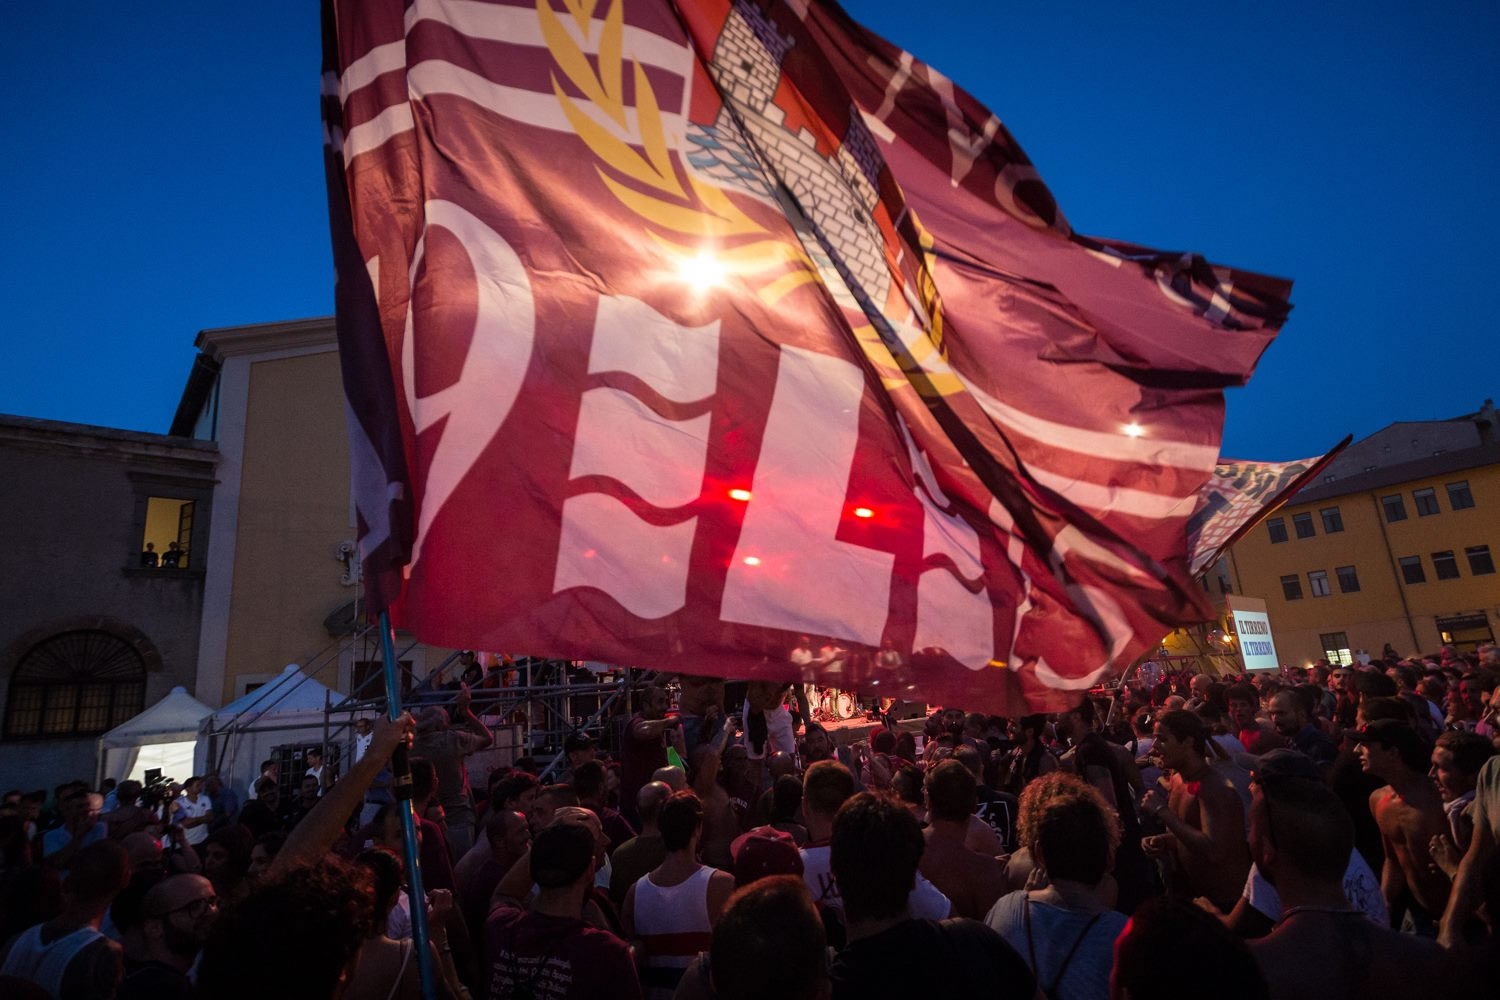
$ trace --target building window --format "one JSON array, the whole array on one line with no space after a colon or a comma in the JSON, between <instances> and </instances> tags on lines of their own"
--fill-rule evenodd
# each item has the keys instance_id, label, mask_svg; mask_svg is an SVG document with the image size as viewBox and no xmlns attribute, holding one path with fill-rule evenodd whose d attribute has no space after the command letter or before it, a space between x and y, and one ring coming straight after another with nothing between
<instances>
[{"instance_id":1,"label":"building window","mask_svg":"<svg viewBox=\"0 0 1500 1000\"><path fill-rule=\"evenodd\" d=\"M1392 523L1407 520L1407 514L1400 494L1383 497L1381 501L1387 522Z\"/></svg>"},{"instance_id":2,"label":"building window","mask_svg":"<svg viewBox=\"0 0 1500 1000\"><path fill-rule=\"evenodd\" d=\"M1267 526L1271 543L1279 543L1288 541L1288 534L1284 519L1279 517L1267 519Z\"/></svg>"},{"instance_id":3,"label":"building window","mask_svg":"<svg viewBox=\"0 0 1500 1000\"><path fill-rule=\"evenodd\" d=\"M1300 600L1303 596L1301 587L1300 578L1294 574L1281 577L1281 583L1285 600L1290 601Z\"/></svg>"},{"instance_id":4,"label":"building window","mask_svg":"<svg viewBox=\"0 0 1500 1000\"><path fill-rule=\"evenodd\" d=\"M1467 480L1447 484L1446 488L1451 509L1455 511L1474 507L1474 501Z\"/></svg>"},{"instance_id":5,"label":"building window","mask_svg":"<svg viewBox=\"0 0 1500 1000\"><path fill-rule=\"evenodd\" d=\"M1488 545L1466 547L1465 551L1472 575L1486 575L1495 573L1495 568Z\"/></svg>"},{"instance_id":6,"label":"building window","mask_svg":"<svg viewBox=\"0 0 1500 1000\"><path fill-rule=\"evenodd\" d=\"M1360 591L1360 585L1355 567L1351 565L1336 568L1341 593L1351 593Z\"/></svg>"},{"instance_id":7,"label":"building window","mask_svg":"<svg viewBox=\"0 0 1500 1000\"><path fill-rule=\"evenodd\" d=\"M1440 513L1439 505L1433 487L1413 490L1413 500L1419 516L1430 516Z\"/></svg>"},{"instance_id":8,"label":"building window","mask_svg":"<svg viewBox=\"0 0 1500 1000\"><path fill-rule=\"evenodd\" d=\"M1443 580L1459 578L1460 574L1454 553L1452 550L1431 553L1437 580Z\"/></svg>"},{"instance_id":9,"label":"building window","mask_svg":"<svg viewBox=\"0 0 1500 1000\"><path fill-rule=\"evenodd\" d=\"M1300 539L1310 538L1316 534L1311 513L1299 513L1292 516L1296 536Z\"/></svg>"},{"instance_id":10,"label":"building window","mask_svg":"<svg viewBox=\"0 0 1500 1000\"><path fill-rule=\"evenodd\" d=\"M1340 666L1350 666L1354 662L1346 633L1329 633L1320 635L1321 646L1324 652L1324 656L1331 665Z\"/></svg>"},{"instance_id":11,"label":"building window","mask_svg":"<svg viewBox=\"0 0 1500 1000\"><path fill-rule=\"evenodd\" d=\"M9 739L75 737L100 735L144 711L146 664L136 648L116 634L100 630L77 630L57 634L38 643L23 655L12 676L7 703L5 733Z\"/></svg>"},{"instance_id":12,"label":"building window","mask_svg":"<svg viewBox=\"0 0 1500 1000\"><path fill-rule=\"evenodd\" d=\"M138 565L144 568L189 569L189 548L191 544L195 504L192 500L152 496L147 499L145 522Z\"/></svg>"},{"instance_id":13,"label":"building window","mask_svg":"<svg viewBox=\"0 0 1500 1000\"><path fill-rule=\"evenodd\" d=\"M1329 596L1331 591L1327 572L1322 570L1308 572L1309 589L1312 597L1320 597Z\"/></svg>"},{"instance_id":14,"label":"building window","mask_svg":"<svg viewBox=\"0 0 1500 1000\"><path fill-rule=\"evenodd\" d=\"M1340 509L1335 507L1321 509L1320 513L1325 534L1341 533L1344 529Z\"/></svg>"},{"instance_id":15,"label":"building window","mask_svg":"<svg viewBox=\"0 0 1500 1000\"><path fill-rule=\"evenodd\" d=\"M1419 584L1425 582L1425 575L1420 556L1401 557L1399 564L1404 582L1408 584Z\"/></svg>"}]
</instances>

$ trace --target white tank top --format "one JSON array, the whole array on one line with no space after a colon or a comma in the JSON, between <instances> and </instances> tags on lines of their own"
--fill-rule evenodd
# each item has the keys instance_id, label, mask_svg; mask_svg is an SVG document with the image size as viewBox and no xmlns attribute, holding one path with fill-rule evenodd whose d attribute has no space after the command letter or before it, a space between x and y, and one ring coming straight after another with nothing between
<instances>
[{"instance_id":1,"label":"white tank top","mask_svg":"<svg viewBox=\"0 0 1500 1000\"><path fill-rule=\"evenodd\" d=\"M708 886L716 869L701 865L694 874L678 885L667 887L656 886L649 874L635 882L634 925L644 953L642 980L649 998L670 998L683 974L698 953L709 950L711 942L711 928L707 904Z\"/></svg>"},{"instance_id":2,"label":"white tank top","mask_svg":"<svg viewBox=\"0 0 1500 1000\"><path fill-rule=\"evenodd\" d=\"M20 935L10 950L0 971L0 975L12 976L35 983L55 998L60 996L64 973L72 960L85 948L103 935L93 927L85 927L63 936L50 944L43 944L41 936L42 925L38 924Z\"/></svg>"}]
</instances>

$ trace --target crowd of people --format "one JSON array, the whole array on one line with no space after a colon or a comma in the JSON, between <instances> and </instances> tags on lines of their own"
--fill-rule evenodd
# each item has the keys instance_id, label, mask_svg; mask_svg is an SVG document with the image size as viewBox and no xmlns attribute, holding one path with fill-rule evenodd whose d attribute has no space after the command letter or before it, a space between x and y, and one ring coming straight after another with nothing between
<instances>
[{"instance_id":1,"label":"crowd of people","mask_svg":"<svg viewBox=\"0 0 1500 1000\"><path fill-rule=\"evenodd\" d=\"M462 686L451 707L427 704L397 720L362 721L342 776L309 752L282 802L283 777L269 760L245 803L213 773L168 787L62 785L54 794L9 792L0 806L0 995L21 1000L240 998L415 1000L428 967L436 994L455 1000L854 998L909 996L937 989L967 997L1151 1000L1206 995L1253 998L1483 995L1500 977L1500 648L1238 676L1158 675L1081 696L1071 712L1006 719L945 706L914 723L881 722L843 743L810 716L800 687L683 676L646 689L611 756L588 733L573 733L554 767L523 759L472 784L467 759L491 740ZM412 912L404 816L409 791L424 907Z\"/></svg>"}]
</instances>

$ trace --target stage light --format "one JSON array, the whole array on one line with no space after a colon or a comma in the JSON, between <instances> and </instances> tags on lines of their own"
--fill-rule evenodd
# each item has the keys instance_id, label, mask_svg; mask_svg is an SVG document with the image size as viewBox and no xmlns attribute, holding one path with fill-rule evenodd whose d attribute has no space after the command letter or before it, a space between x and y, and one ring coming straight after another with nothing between
<instances>
[{"instance_id":1,"label":"stage light","mask_svg":"<svg viewBox=\"0 0 1500 1000\"><path fill-rule=\"evenodd\" d=\"M749 501L752 495L749 490L741 488L736 488L728 490L728 495L731 499L742 502Z\"/></svg>"},{"instance_id":2,"label":"stage light","mask_svg":"<svg viewBox=\"0 0 1500 1000\"><path fill-rule=\"evenodd\" d=\"M871 518L874 516L874 512L870 508L864 507L856 507L853 511L854 516L861 518Z\"/></svg>"},{"instance_id":3,"label":"stage light","mask_svg":"<svg viewBox=\"0 0 1500 1000\"><path fill-rule=\"evenodd\" d=\"M694 257L682 259L678 265L678 274L680 279L691 286L696 292L703 292L722 285L726 272L722 264L709 252L703 251Z\"/></svg>"},{"instance_id":4,"label":"stage light","mask_svg":"<svg viewBox=\"0 0 1500 1000\"><path fill-rule=\"evenodd\" d=\"M1137 422L1133 422L1123 427L1123 432L1128 436L1134 438L1139 438L1145 434L1145 428Z\"/></svg>"},{"instance_id":5,"label":"stage light","mask_svg":"<svg viewBox=\"0 0 1500 1000\"><path fill-rule=\"evenodd\" d=\"M746 556L743 561L746 565L753 566L757 566L761 564L761 558L754 556Z\"/></svg>"}]
</instances>

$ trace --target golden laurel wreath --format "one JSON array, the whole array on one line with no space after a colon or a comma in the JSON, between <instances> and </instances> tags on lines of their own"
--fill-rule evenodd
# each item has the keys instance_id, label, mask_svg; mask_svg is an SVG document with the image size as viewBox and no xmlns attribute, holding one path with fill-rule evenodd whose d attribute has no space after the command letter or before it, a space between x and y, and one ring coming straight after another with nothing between
<instances>
[{"instance_id":1,"label":"golden laurel wreath","mask_svg":"<svg viewBox=\"0 0 1500 1000\"><path fill-rule=\"evenodd\" d=\"M536 0L541 33L556 67L580 94L617 127L614 131L597 122L567 93L556 71L551 74L552 89L570 125L597 158L596 171L614 198L648 224L645 232L664 252L678 260L689 260L704 252L702 245L680 242L683 237L712 242L712 256L726 272L745 278L776 270L784 271L758 289L758 296L771 307L800 286L821 281L816 265L800 245L777 237L736 205L726 192L676 168L668 143L661 110L642 63L632 60L634 109L626 108L623 0L614 0L604 15L597 45L597 70L549 0ZM954 375L930 370L923 362L935 358L945 362L941 301L931 275L931 237L918 225L924 259L914 291L925 315L925 337L894 352L871 324L853 330L860 346L888 389L911 385L924 395L946 395L963 389ZM599 0L561 0L581 39L589 38ZM616 132L632 136L628 142Z\"/></svg>"}]
</instances>

